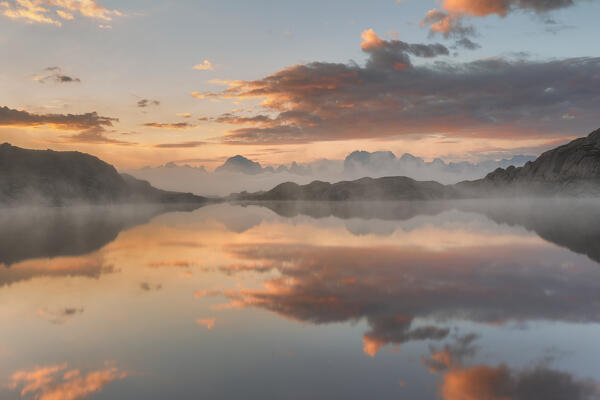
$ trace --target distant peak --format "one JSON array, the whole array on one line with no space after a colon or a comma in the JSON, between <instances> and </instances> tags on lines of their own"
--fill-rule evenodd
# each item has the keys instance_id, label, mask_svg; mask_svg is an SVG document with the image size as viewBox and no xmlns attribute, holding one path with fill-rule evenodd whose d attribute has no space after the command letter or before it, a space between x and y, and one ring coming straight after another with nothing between
<instances>
[{"instance_id":1,"label":"distant peak","mask_svg":"<svg viewBox=\"0 0 600 400\"><path fill-rule=\"evenodd\" d=\"M243 160L252 161L246 157L245 157L241 155L236 155L229 158L228 161L231 160L231 161L238 160Z\"/></svg>"},{"instance_id":2,"label":"distant peak","mask_svg":"<svg viewBox=\"0 0 600 400\"><path fill-rule=\"evenodd\" d=\"M222 172L228 171L229 172L234 172L251 174L255 174L263 172L262 166L257 162L255 162L241 155L235 155L235 156L228 158L224 164L220 166L216 169L217 172L221 171Z\"/></svg>"}]
</instances>

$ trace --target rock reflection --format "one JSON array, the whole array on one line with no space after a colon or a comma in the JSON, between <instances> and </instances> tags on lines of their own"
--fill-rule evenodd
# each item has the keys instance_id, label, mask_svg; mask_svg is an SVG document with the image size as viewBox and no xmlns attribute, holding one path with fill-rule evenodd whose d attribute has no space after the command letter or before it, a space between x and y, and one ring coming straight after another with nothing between
<instances>
[{"instance_id":1,"label":"rock reflection","mask_svg":"<svg viewBox=\"0 0 600 400\"><path fill-rule=\"evenodd\" d=\"M252 204L271 209L280 216L291 217L302 215L318 218L323 218L331 216L342 219L376 220L385 221L403 221L419 216L434 216L450 210L456 210L484 215L496 223L523 227L538 234L543 239L581 254L585 254L595 261L600 262L600 201L593 199L532 199L494 200L407 202L260 202ZM371 224L354 222L347 225L348 232L358 235L372 234L381 235L391 235L395 230L394 225L385 225L375 221Z\"/></svg>"},{"instance_id":2,"label":"rock reflection","mask_svg":"<svg viewBox=\"0 0 600 400\"><path fill-rule=\"evenodd\" d=\"M199 207L195 205L139 205L135 206L96 206L41 208L13 208L0 210L0 265L7 267L15 263L29 259L84 255L99 249L115 239L120 232L134 226L146 223L154 217L168 211L190 211Z\"/></svg>"}]
</instances>

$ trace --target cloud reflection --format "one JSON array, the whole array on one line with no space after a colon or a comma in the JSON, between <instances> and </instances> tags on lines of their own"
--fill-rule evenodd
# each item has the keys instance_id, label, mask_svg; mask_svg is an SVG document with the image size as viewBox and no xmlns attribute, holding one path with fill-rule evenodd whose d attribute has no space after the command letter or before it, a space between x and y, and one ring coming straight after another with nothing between
<instances>
[{"instance_id":1,"label":"cloud reflection","mask_svg":"<svg viewBox=\"0 0 600 400\"><path fill-rule=\"evenodd\" d=\"M375 355L380 348L389 343L400 344L408 341L444 339L450 331L442 322L452 318L491 324L502 324L508 321L553 320L576 322L600 322L600 271L595 263L553 247L538 244L481 244L433 251L415 246L400 247L384 246L358 248L354 247L301 245L274 243L258 243L243 245L229 245L227 250L235 262L227 272L248 271L256 267L259 273L266 264L279 274L263 282L263 288L230 290L222 293L234 306L263 308L292 319L319 324L366 319L370 329L363 337L365 354ZM437 321L435 325L415 324L415 318ZM240 268L240 260L247 263L246 269ZM563 267L574 262L572 268Z\"/></svg>"},{"instance_id":2,"label":"cloud reflection","mask_svg":"<svg viewBox=\"0 0 600 400\"><path fill-rule=\"evenodd\" d=\"M101 391L105 386L114 381L123 379L128 376L127 372L119 370L116 366L107 363L104 368L87 372L83 372L78 369L68 369L68 363L36 368L29 370L21 370L12 374L9 387L14 390L20 390L21 397L39 400L78 400L86 398Z\"/></svg>"},{"instance_id":3,"label":"cloud reflection","mask_svg":"<svg viewBox=\"0 0 600 400\"><path fill-rule=\"evenodd\" d=\"M549 359L537 363L532 367L521 369L515 369L503 364L492 366L481 364L469 366L465 361L475 355L476 348L473 342L478 338L472 334L457 338L454 343L448 344L441 350L431 347L431 354L429 358L423 358L423 362L433 374L442 373L442 378L439 390L440 397L446 400L512 400L553 399L586 400L597 399L600 394L600 384L590 379L586 380L578 379L569 373L549 368Z\"/></svg>"}]
</instances>

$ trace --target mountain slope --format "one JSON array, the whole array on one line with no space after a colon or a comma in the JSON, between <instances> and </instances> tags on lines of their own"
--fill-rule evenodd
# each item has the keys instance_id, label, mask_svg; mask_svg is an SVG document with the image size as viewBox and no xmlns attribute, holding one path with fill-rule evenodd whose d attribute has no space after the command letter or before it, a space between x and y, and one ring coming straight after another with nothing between
<instances>
[{"instance_id":1,"label":"mountain slope","mask_svg":"<svg viewBox=\"0 0 600 400\"><path fill-rule=\"evenodd\" d=\"M204 198L187 193L169 192L154 188L147 182L138 180L130 176L119 174L113 166L93 156L78 152L61 152L23 149L5 143L0 146L0 204L16 205L25 204L63 205L79 203L120 203L133 202L156 203L196 203L204 201Z\"/></svg>"},{"instance_id":2,"label":"mountain slope","mask_svg":"<svg viewBox=\"0 0 600 400\"><path fill-rule=\"evenodd\" d=\"M581 195L585 194L596 195L600 194L600 128L585 137L579 138L542 154L534 161L526 163L523 167L509 167L505 169L500 168L488 174L485 178L474 181L468 181L457 184L456 188L468 195L486 194L490 195L503 194L554 194Z\"/></svg>"},{"instance_id":3,"label":"mountain slope","mask_svg":"<svg viewBox=\"0 0 600 400\"><path fill-rule=\"evenodd\" d=\"M232 195L235 200L263 201L296 200L313 201L339 201L350 200L357 201L380 200L420 200L453 198L458 195L453 188L433 181L421 182L405 177L385 177L383 178L364 178L353 181L345 181L332 184L327 182L315 181L307 185L300 185L290 182L281 184L269 191L251 194L243 193Z\"/></svg>"}]
</instances>

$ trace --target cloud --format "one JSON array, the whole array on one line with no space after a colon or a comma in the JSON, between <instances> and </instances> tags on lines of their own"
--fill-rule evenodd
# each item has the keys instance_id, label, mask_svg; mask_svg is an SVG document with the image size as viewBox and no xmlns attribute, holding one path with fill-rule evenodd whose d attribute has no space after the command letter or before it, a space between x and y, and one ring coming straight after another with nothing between
<instances>
[{"instance_id":1,"label":"cloud","mask_svg":"<svg viewBox=\"0 0 600 400\"><path fill-rule=\"evenodd\" d=\"M382 69L404 70L411 67L410 54L418 57L431 58L443 55L449 55L449 50L444 46L440 44L410 44L396 39L392 40L383 40L371 29L363 31L362 36L363 41L361 45L361 49L371 56L367 62L367 68L376 69L384 68Z\"/></svg>"},{"instance_id":2,"label":"cloud","mask_svg":"<svg viewBox=\"0 0 600 400\"><path fill-rule=\"evenodd\" d=\"M44 70L43 74L35 75L33 79L41 83L45 83L49 81L52 81L56 83L74 83L72 82L80 83L81 79L62 74L62 69L59 67L49 67Z\"/></svg>"},{"instance_id":3,"label":"cloud","mask_svg":"<svg viewBox=\"0 0 600 400\"><path fill-rule=\"evenodd\" d=\"M60 137L69 142L75 143L113 144L124 145L131 145L135 143L122 141L110 138L106 136L106 127L112 127L114 122L120 121L116 118L106 117L98 115L97 112L93 112L81 114L37 114L22 110L11 109L5 106L0 106L0 127L32 128L44 126L63 131L80 131L79 133L71 135L63 135Z\"/></svg>"},{"instance_id":4,"label":"cloud","mask_svg":"<svg viewBox=\"0 0 600 400\"><path fill-rule=\"evenodd\" d=\"M87 129L111 127L119 119L100 116L95 112L82 114L36 114L21 110L11 109L5 106L0 106L0 127L26 127L48 126L62 130L83 130Z\"/></svg>"},{"instance_id":5,"label":"cloud","mask_svg":"<svg viewBox=\"0 0 600 400\"><path fill-rule=\"evenodd\" d=\"M101 128L92 128L76 134L70 135L63 135L60 137L68 142L75 143L102 144L107 144L122 145L126 146L131 145L135 145L136 143L118 140L105 136L105 129Z\"/></svg>"},{"instance_id":6,"label":"cloud","mask_svg":"<svg viewBox=\"0 0 600 400\"><path fill-rule=\"evenodd\" d=\"M216 322L216 318L200 318L196 320L196 324L204 327L209 330L212 330L214 327Z\"/></svg>"},{"instance_id":7,"label":"cloud","mask_svg":"<svg viewBox=\"0 0 600 400\"><path fill-rule=\"evenodd\" d=\"M169 260L165 261L162 261L152 262L148 264L149 267L154 268L174 267L183 268L189 268L189 267L194 264L190 261L186 260Z\"/></svg>"},{"instance_id":8,"label":"cloud","mask_svg":"<svg viewBox=\"0 0 600 400\"><path fill-rule=\"evenodd\" d=\"M174 143L167 143L157 144L152 147L159 148L191 148L203 146L207 144L207 142L199 141L186 141L188 142Z\"/></svg>"},{"instance_id":9,"label":"cloud","mask_svg":"<svg viewBox=\"0 0 600 400\"><path fill-rule=\"evenodd\" d=\"M140 289L144 291L157 291L162 289L162 285L160 284L152 284L147 282L144 282L140 283Z\"/></svg>"},{"instance_id":10,"label":"cloud","mask_svg":"<svg viewBox=\"0 0 600 400\"><path fill-rule=\"evenodd\" d=\"M519 10L531 11L537 13L544 13L550 11L573 6L578 1L574 0L443 0L441 7L448 12L469 15L478 17L482 17L494 14L505 17L508 13Z\"/></svg>"},{"instance_id":11,"label":"cloud","mask_svg":"<svg viewBox=\"0 0 600 400\"><path fill-rule=\"evenodd\" d=\"M137 107L141 108L145 108L149 106L158 106L160 105L160 101L147 99L143 98L145 99L140 99L137 103Z\"/></svg>"},{"instance_id":12,"label":"cloud","mask_svg":"<svg viewBox=\"0 0 600 400\"><path fill-rule=\"evenodd\" d=\"M41 318L45 319L54 324L63 324L71 317L84 312L84 308L71 307L67 307L54 311L46 309L41 309L37 311L37 315Z\"/></svg>"},{"instance_id":13,"label":"cloud","mask_svg":"<svg viewBox=\"0 0 600 400\"><path fill-rule=\"evenodd\" d=\"M200 64L198 64L193 67L193 69L206 71L209 70L213 70L213 66L211 62L209 60L205 60Z\"/></svg>"},{"instance_id":14,"label":"cloud","mask_svg":"<svg viewBox=\"0 0 600 400\"><path fill-rule=\"evenodd\" d=\"M595 127L600 116L597 105L600 100L600 57L586 57L541 61L510 57L488 58L466 63L438 61L433 64L413 65L411 56L434 57L447 54L448 49L439 44L421 45L409 44L396 40L383 40L370 30L363 33L362 49L368 56L365 65L319 62L291 66L261 79L250 81L234 81L221 93L193 93L198 98L215 97L231 99L260 99L262 110L253 116L223 115L219 120L224 123L240 123L244 125L230 131L222 139L227 144L286 144L364 138L380 138L424 134L442 134L448 136L505 137L545 137L588 131ZM566 121L560 117L575 110L577 119ZM468 46L473 42L459 42Z\"/></svg>"},{"instance_id":15,"label":"cloud","mask_svg":"<svg viewBox=\"0 0 600 400\"><path fill-rule=\"evenodd\" d=\"M50 24L58 26L62 26L62 21L74 20L74 13L87 18L97 19L105 21L111 21L114 16L123 16L123 14L117 10L111 10L106 8L94 0L5 0L0 2L0 10L3 9L2 14L7 17L13 19L23 20L28 23L37 23ZM54 18L56 14L60 19Z\"/></svg>"},{"instance_id":16,"label":"cloud","mask_svg":"<svg viewBox=\"0 0 600 400\"><path fill-rule=\"evenodd\" d=\"M68 369L68 363L36 368L30 370L21 370L12 374L9 387L14 390L20 390L21 397L30 396L38 400L80 400L103 390L105 386L116 380L121 380L127 377L128 373L108 364L104 368L83 373L78 369Z\"/></svg>"},{"instance_id":17,"label":"cloud","mask_svg":"<svg viewBox=\"0 0 600 400\"><path fill-rule=\"evenodd\" d=\"M481 45L478 44L465 37L462 37L464 38L458 40L455 44L456 47L461 47L470 50L475 50L481 48Z\"/></svg>"},{"instance_id":18,"label":"cloud","mask_svg":"<svg viewBox=\"0 0 600 400\"><path fill-rule=\"evenodd\" d=\"M440 33L447 37L451 36L456 37L463 37L473 35L475 32L473 25L463 23L465 17L485 17L491 15L497 15L503 17L512 12L521 10L543 15L548 12L559 9L570 7L582 1L574 0L443 0L441 6L441 10L435 9L430 10L422 21L421 25L429 24L431 34Z\"/></svg>"},{"instance_id":19,"label":"cloud","mask_svg":"<svg viewBox=\"0 0 600 400\"><path fill-rule=\"evenodd\" d=\"M171 130L185 129L189 128L194 127L194 125L187 122L170 123L166 123L148 122L149 123L144 123L143 126L148 127L160 129L173 129Z\"/></svg>"},{"instance_id":20,"label":"cloud","mask_svg":"<svg viewBox=\"0 0 600 400\"><path fill-rule=\"evenodd\" d=\"M192 116L192 114L190 113L177 113L176 115L180 117L187 118L191 118ZM200 121L200 118L199 119Z\"/></svg>"}]
</instances>

